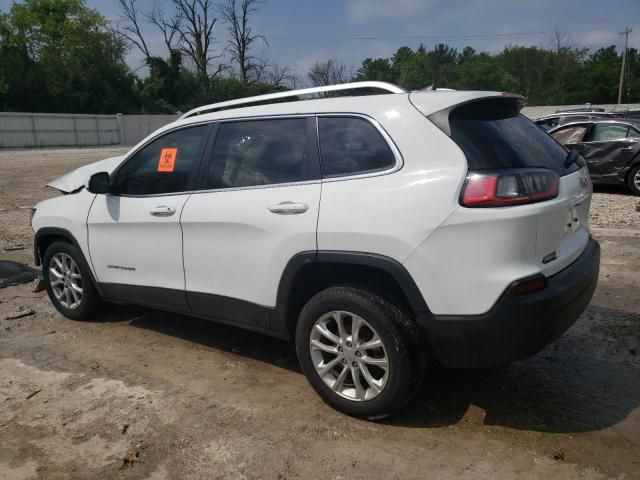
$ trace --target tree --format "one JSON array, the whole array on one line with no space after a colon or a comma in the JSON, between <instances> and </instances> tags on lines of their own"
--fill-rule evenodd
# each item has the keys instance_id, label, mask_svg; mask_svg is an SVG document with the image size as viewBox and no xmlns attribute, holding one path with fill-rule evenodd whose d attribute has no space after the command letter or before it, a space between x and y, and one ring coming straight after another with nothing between
<instances>
[{"instance_id":1,"label":"tree","mask_svg":"<svg viewBox=\"0 0 640 480\"><path fill-rule=\"evenodd\" d=\"M120 27L115 29L115 32L131 44L138 48L144 56L147 62L151 56L149 49L143 35L142 34L140 25L141 21L140 17L141 15L137 6L137 0L118 0L120 7L124 23Z\"/></svg>"},{"instance_id":2,"label":"tree","mask_svg":"<svg viewBox=\"0 0 640 480\"><path fill-rule=\"evenodd\" d=\"M344 83L347 81L345 65L340 63L334 59L330 59L324 62L315 62L308 74L310 82L315 86L321 86Z\"/></svg>"},{"instance_id":3,"label":"tree","mask_svg":"<svg viewBox=\"0 0 640 480\"><path fill-rule=\"evenodd\" d=\"M152 10L146 14L147 21L156 26L161 31L165 45L170 54L176 47L176 42L180 28L180 16L176 15L166 15L161 5L156 2L153 6Z\"/></svg>"},{"instance_id":4,"label":"tree","mask_svg":"<svg viewBox=\"0 0 640 480\"><path fill-rule=\"evenodd\" d=\"M396 75L389 59L383 58L371 59L373 58L366 58L363 62L361 67L356 71L356 80L361 81L367 80L372 81L382 81L394 83L396 82Z\"/></svg>"},{"instance_id":5,"label":"tree","mask_svg":"<svg viewBox=\"0 0 640 480\"><path fill-rule=\"evenodd\" d=\"M427 53L427 57L431 72L431 85L436 88L447 81L452 79L455 74L455 64L457 57L457 50L450 47L444 44L437 44L432 50Z\"/></svg>"},{"instance_id":6,"label":"tree","mask_svg":"<svg viewBox=\"0 0 640 480\"><path fill-rule=\"evenodd\" d=\"M212 0L171 0L176 10L177 17L180 21L177 28L179 40L178 47L181 51L194 65L198 74L204 78L209 78L209 67L212 60L223 56L213 54L214 38L213 31L218 19L213 16L213 5ZM215 76L225 69L224 64L219 64L216 70L211 76Z\"/></svg>"},{"instance_id":7,"label":"tree","mask_svg":"<svg viewBox=\"0 0 640 480\"><path fill-rule=\"evenodd\" d=\"M403 51L402 55L395 58L394 65L398 72L398 81L401 86L410 90L417 90L426 88L432 84L432 74L426 50L422 44L414 53L412 50L410 56L408 51Z\"/></svg>"},{"instance_id":8,"label":"tree","mask_svg":"<svg viewBox=\"0 0 640 480\"><path fill-rule=\"evenodd\" d=\"M230 37L227 44L227 49L233 62L237 63L238 67L240 80L245 84L249 84L251 74L260 69L261 65L255 61L255 57L250 55L250 51L252 46L256 41L262 39L266 44L266 40L262 35L253 34L249 22L252 15L258 12L259 6L265 2L262 0L228 0L221 7L221 13L223 20L227 26Z\"/></svg>"},{"instance_id":9,"label":"tree","mask_svg":"<svg viewBox=\"0 0 640 480\"><path fill-rule=\"evenodd\" d=\"M122 40L111 31L105 18L96 11L85 7L83 0L26 0L22 3L14 3L8 13L0 15L0 85L0 106L5 110L51 112L66 112L111 113L136 108L133 91L134 77L122 60L127 49Z\"/></svg>"},{"instance_id":10,"label":"tree","mask_svg":"<svg viewBox=\"0 0 640 480\"><path fill-rule=\"evenodd\" d=\"M591 55L585 63L584 73L588 87L586 94L591 98L588 101L595 103L616 103L621 61L621 57L617 53L614 45L608 47L599 49Z\"/></svg>"}]
</instances>

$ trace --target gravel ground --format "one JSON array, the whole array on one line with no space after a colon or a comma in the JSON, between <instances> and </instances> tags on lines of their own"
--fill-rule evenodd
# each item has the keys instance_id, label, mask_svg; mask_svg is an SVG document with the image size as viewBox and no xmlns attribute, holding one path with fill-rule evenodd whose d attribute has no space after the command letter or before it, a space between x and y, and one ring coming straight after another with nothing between
<instances>
[{"instance_id":1,"label":"gravel ground","mask_svg":"<svg viewBox=\"0 0 640 480\"><path fill-rule=\"evenodd\" d=\"M601 277L592 304L566 334L538 355L499 370L467 371L432 368L423 387L403 412L382 422L366 422L343 416L324 405L303 378L290 345L253 333L169 313L133 307L108 308L96 322L72 322L59 316L43 292L33 293L29 284L0 289L0 480L79 478L167 479L254 478L323 478L562 479L640 479L640 269L640 212L635 212L636 199L621 190L599 190L593 196L592 225L602 248ZM43 188L47 181L79 165L124 152L123 148L0 151L0 258L31 262L31 233L28 223L28 207L56 192ZM3 251L2 247L23 245L25 250ZM17 310L27 315L9 320Z\"/></svg>"},{"instance_id":2,"label":"gravel ground","mask_svg":"<svg viewBox=\"0 0 640 480\"><path fill-rule=\"evenodd\" d=\"M596 186L591 205L590 225L594 228L615 228L640 230L640 211L636 210L640 203L640 197L633 196L623 187L608 187Z\"/></svg>"}]
</instances>

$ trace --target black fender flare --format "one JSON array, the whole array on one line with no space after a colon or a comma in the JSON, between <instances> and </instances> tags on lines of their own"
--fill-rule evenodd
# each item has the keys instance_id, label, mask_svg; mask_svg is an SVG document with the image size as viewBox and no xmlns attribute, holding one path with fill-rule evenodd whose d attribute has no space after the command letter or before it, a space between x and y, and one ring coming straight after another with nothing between
<instances>
[{"instance_id":1,"label":"black fender flare","mask_svg":"<svg viewBox=\"0 0 640 480\"><path fill-rule=\"evenodd\" d=\"M34 255L34 261L36 266L40 266L42 262L40 248L40 241L43 237L52 236L64 238L76 248L80 254L80 260L84 263L83 267L89 272L89 275L94 286L100 295L104 296L100 285L97 281L80 245L72 233L64 228L56 227L43 227L36 232L33 243Z\"/></svg>"},{"instance_id":2,"label":"black fender flare","mask_svg":"<svg viewBox=\"0 0 640 480\"><path fill-rule=\"evenodd\" d=\"M274 329L285 331L287 327L287 307L289 303L289 297L296 277L302 268L311 264L327 263L363 266L374 268L385 272L397 282L407 299L414 313L430 313L429 309L422 294L410 274L401 263L387 256L372 253L362 252L323 250L301 252L293 256L286 265L280 280L277 293L276 306L273 315L271 324Z\"/></svg>"}]
</instances>

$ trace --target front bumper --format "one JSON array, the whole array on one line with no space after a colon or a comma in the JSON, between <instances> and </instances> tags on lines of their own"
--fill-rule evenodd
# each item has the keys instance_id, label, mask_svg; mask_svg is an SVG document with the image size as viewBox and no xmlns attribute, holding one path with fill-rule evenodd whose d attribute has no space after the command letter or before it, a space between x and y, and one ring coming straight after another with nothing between
<instances>
[{"instance_id":1,"label":"front bumper","mask_svg":"<svg viewBox=\"0 0 640 480\"><path fill-rule=\"evenodd\" d=\"M533 355L564 333L587 307L594 293L599 273L600 247L597 241L590 239L586 249L577 260L561 271L547 279L547 287L537 292L520 296L514 294L517 282L509 286L490 311L481 315L434 315L427 313L418 315L418 322L425 332L435 355L444 366L459 368L483 368L501 365Z\"/></svg>"}]
</instances>

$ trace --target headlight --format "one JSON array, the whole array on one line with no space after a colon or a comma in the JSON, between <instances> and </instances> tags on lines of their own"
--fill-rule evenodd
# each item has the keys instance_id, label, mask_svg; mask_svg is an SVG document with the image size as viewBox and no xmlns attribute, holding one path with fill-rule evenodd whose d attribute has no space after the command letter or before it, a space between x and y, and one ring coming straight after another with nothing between
<instances>
[{"instance_id":1,"label":"headlight","mask_svg":"<svg viewBox=\"0 0 640 480\"><path fill-rule=\"evenodd\" d=\"M35 208L37 207L32 207L30 211L30 216L29 221L31 226L33 226L33 219L37 209Z\"/></svg>"}]
</instances>

